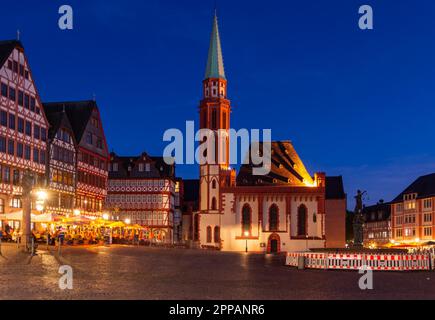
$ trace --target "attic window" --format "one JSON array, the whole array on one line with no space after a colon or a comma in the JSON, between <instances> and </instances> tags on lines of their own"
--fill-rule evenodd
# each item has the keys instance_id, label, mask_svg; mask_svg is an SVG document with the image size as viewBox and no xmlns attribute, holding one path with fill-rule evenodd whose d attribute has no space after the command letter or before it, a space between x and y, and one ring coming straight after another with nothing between
<instances>
[{"instance_id":1,"label":"attic window","mask_svg":"<svg viewBox=\"0 0 435 320\"><path fill-rule=\"evenodd\" d=\"M118 163L113 163L113 172L117 172L118 170Z\"/></svg>"},{"instance_id":2,"label":"attic window","mask_svg":"<svg viewBox=\"0 0 435 320\"><path fill-rule=\"evenodd\" d=\"M150 164L148 163L146 163L145 167L145 171L148 172L150 172Z\"/></svg>"},{"instance_id":3,"label":"attic window","mask_svg":"<svg viewBox=\"0 0 435 320\"><path fill-rule=\"evenodd\" d=\"M143 163L139 163L138 168L139 172L143 172L144 170L144 164Z\"/></svg>"},{"instance_id":4,"label":"attic window","mask_svg":"<svg viewBox=\"0 0 435 320\"><path fill-rule=\"evenodd\" d=\"M92 125L96 128L99 128L99 123L98 119L94 117L94 119L93 117L91 121Z\"/></svg>"}]
</instances>

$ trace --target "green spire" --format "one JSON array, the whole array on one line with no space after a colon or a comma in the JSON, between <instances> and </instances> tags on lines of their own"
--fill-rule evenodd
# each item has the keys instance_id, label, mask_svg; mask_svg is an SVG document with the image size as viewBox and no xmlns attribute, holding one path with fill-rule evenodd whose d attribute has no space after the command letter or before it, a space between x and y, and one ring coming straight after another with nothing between
<instances>
[{"instance_id":1,"label":"green spire","mask_svg":"<svg viewBox=\"0 0 435 320\"><path fill-rule=\"evenodd\" d=\"M209 49L207 66L206 70L205 79L214 78L226 79L225 75L223 59L222 51L219 32L217 15L215 11Z\"/></svg>"}]
</instances>

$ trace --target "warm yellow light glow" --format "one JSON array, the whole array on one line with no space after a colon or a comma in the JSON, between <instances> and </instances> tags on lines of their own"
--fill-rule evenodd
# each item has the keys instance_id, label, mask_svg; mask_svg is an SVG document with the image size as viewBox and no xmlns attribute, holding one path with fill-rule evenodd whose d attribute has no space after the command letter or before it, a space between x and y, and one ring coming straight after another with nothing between
<instances>
[{"instance_id":1,"label":"warm yellow light glow","mask_svg":"<svg viewBox=\"0 0 435 320\"><path fill-rule=\"evenodd\" d=\"M36 193L37 199L40 200L46 200L48 197L48 195L46 191L42 190L38 190Z\"/></svg>"},{"instance_id":2,"label":"warm yellow light glow","mask_svg":"<svg viewBox=\"0 0 435 320\"><path fill-rule=\"evenodd\" d=\"M305 185L305 186L315 188L313 187L317 187L317 183L315 182L309 183L311 182L309 182L304 179L303 182Z\"/></svg>"},{"instance_id":3,"label":"warm yellow light glow","mask_svg":"<svg viewBox=\"0 0 435 320\"><path fill-rule=\"evenodd\" d=\"M247 231L244 232L245 237L248 237L249 236L249 232Z\"/></svg>"},{"instance_id":4,"label":"warm yellow light glow","mask_svg":"<svg viewBox=\"0 0 435 320\"><path fill-rule=\"evenodd\" d=\"M74 216L80 216L81 212L80 210L76 209L73 211Z\"/></svg>"},{"instance_id":5,"label":"warm yellow light glow","mask_svg":"<svg viewBox=\"0 0 435 320\"><path fill-rule=\"evenodd\" d=\"M44 206L41 204L36 204L36 210L40 212L44 210Z\"/></svg>"},{"instance_id":6,"label":"warm yellow light glow","mask_svg":"<svg viewBox=\"0 0 435 320\"><path fill-rule=\"evenodd\" d=\"M419 241L420 243L420 239L418 238L416 238L415 241L416 242L418 243Z\"/></svg>"},{"instance_id":7,"label":"warm yellow light glow","mask_svg":"<svg viewBox=\"0 0 435 320\"><path fill-rule=\"evenodd\" d=\"M131 224L131 219L127 218L123 221L128 225Z\"/></svg>"},{"instance_id":8,"label":"warm yellow light glow","mask_svg":"<svg viewBox=\"0 0 435 320\"><path fill-rule=\"evenodd\" d=\"M105 212L102 216L104 220L109 220L109 215L106 213Z\"/></svg>"}]
</instances>

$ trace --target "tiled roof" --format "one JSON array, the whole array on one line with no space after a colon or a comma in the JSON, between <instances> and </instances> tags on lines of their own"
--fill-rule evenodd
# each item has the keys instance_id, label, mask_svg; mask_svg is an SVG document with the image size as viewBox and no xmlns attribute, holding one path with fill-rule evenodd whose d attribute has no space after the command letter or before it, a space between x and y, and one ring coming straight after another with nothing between
<instances>
[{"instance_id":1,"label":"tiled roof","mask_svg":"<svg viewBox=\"0 0 435 320\"><path fill-rule=\"evenodd\" d=\"M170 165L165 162L163 157L156 157L150 156L145 152L138 156L119 156L113 152L110 155L110 163L118 163L118 171L109 171L109 179L117 179L140 178L175 178L175 165ZM139 163L149 163L151 167L149 172L144 171L142 172L138 170Z\"/></svg>"},{"instance_id":2,"label":"tiled roof","mask_svg":"<svg viewBox=\"0 0 435 320\"><path fill-rule=\"evenodd\" d=\"M378 203L378 204L366 207L365 208L364 206L363 213L365 217L365 221L368 222L386 221L386 220L390 219L391 211L391 207L390 203Z\"/></svg>"},{"instance_id":3,"label":"tiled roof","mask_svg":"<svg viewBox=\"0 0 435 320\"><path fill-rule=\"evenodd\" d=\"M346 198L346 194L345 194L342 176L332 176L330 177L326 177L325 186L326 199L344 199Z\"/></svg>"},{"instance_id":4,"label":"tiled roof","mask_svg":"<svg viewBox=\"0 0 435 320\"><path fill-rule=\"evenodd\" d=\"M395 198L392 202L399 202L403 201L403 197L405 194L416 193L418 199L430 197L435 196L435 173L423 176L422 176L417 179Z\"/></svg>"},{"instance_id":5,"label":"tiled roof","mask_svg":"<svg viewBox=\"0 0 435 320\"><path fill-rule=\"evenodd\" d=\"M48 137L49 139L53 139L60 127L63 127L73 131L72 127L65 112L49 112L51 113L46 113L46 116L50 126L48 133Z\"/></svg>"},{"instance_id":6,"label":"tiled roof","mask_svg":"<svg viewBox=\"0 0 435 320\"><path fill-rule=\"evenodd\" d=\"M280 185L305 186L305 183L312 184L314 179L311 177L290 141L277 141L271 143L272 154L271 155L271 170L269 174L262 176L257 176L253 175L253 169L255 165L251 163L242 165L237 178L237 186L244 186L267 185ZM260 143L260 150L262 150L262 143Z\"/></svg>"},{"instance_id":7,"label":"tiled roof","mask_svg":"<svg viewBox=\"0 0 435 320\"><path fill-rule=\"evenodd\" d=\"M24 49L24 48L21 42L16 40L8 40L4 41L0 41L0 67L3 66L6 61L14 49L14 48L18 47Z\"/></svg>"},{"instance_id":8,"label":"tiled roof","mask_svg":"<svg viewBox=\"0 0 435 320\"><path fill-rule=\"evenodd\" d=\"M67 114L73 130L77 142L80 142L93 111L97 106L96 102L92 100L85 101L79 101L61 102L45 103L43 104L45 113L48 117L52 113L58 113L64 110Z\"/></svg>"}]
</instances>

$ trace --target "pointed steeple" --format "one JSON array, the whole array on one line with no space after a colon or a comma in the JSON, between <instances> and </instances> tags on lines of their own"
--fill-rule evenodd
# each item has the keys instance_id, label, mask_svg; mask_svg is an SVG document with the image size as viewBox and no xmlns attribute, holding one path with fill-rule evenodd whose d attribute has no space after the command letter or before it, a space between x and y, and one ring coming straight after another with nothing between
<instances>
[{"instance_id":1,"label":"pointed steeple","mask_svg":"<svg viewBox=\"0 0 435 320\"><path fill-rule=\"evenodd\" d=\"M219 32L217 13L215 12L213 22L209 51L208 56L207 66L206 70L205 79L216 78L222 79L226 80L223 59L221 44Z\"/></svg>"}]
</instances>

